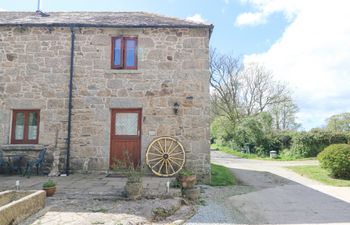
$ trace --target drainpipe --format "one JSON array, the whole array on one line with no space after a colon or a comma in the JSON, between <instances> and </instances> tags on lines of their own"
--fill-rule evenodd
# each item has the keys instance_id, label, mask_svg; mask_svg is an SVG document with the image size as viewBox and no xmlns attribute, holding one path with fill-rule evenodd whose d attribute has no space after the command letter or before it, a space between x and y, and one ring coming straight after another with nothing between
<instances>
[{"instance_id":1,"label":"drainpipe","mask_svg":"<svg viewBox=\"0 0 350 225\"><path fill-rule=\"evenodd\" d=\"M70 61L70 71L69 90L69 94L68 113L68 125L67 129L68 131L67 138L67 142L66 161L66 166L65 171L67 176L69 175L70 165L70 156L71 136L71 131L72 115L72 111L73 105L72 107L73 89L73 84L74 64L74 51L75 39L74 26L72 26L70 27L71 35L71 42Z\"/></svg>"}]
</instances>

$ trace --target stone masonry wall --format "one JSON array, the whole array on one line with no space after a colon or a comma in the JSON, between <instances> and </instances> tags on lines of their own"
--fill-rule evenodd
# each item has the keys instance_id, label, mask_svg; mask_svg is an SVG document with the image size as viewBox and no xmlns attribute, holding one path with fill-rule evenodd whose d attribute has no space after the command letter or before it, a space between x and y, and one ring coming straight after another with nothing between
<instances>
[{"instance_id":1,"label":"stone masonry wall","mask_svg":"<svg viewBox=\"0 0 350 225\"><path fill-rule=\"evenodd\" d=\"M110 146L110 116L112 108L142 108L142 132L141 161L144 162L145 152L149 143L155 138L161 136L172 136L178 139L184 146L187 156L186 166L193 169L208 179L210 172L209 129L209 84L208 53L209 31L203 28L189 29L143 28L145 29L76 28L73 101L71 166L74 171L81 171L86 164L89 170L100 171L108 171ZM9 139L12 109L40 109L40 129L39 144L57 145L64 156L67 121L67 113L70 49L70 30L66 28L32 28L0 27L0 144L9 144ZM138 36L138 70L110 70L111 52L111 36ZM180 103L179 114L175 115L172 108L175 102Z\"/></svg>"}]
</instances>

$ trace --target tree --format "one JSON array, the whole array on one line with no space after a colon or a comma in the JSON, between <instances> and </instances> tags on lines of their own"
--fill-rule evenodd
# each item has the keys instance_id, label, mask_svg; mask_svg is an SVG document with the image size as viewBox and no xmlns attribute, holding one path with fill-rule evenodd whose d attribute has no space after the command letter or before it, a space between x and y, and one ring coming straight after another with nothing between
<instances>
[{"instance_id":1,"label":"tree","mask_svg":"<svg viewBox=\"0 0 350 225\"><path fill-rule=\"evenodd\" d=\"M289 92L286 86L279 82L274 81L273 77L272 72L268 70L263 66L255 63L252 63L246 66L245 66L241 73L241 78L242 82L241 89L241 106L247 116L256 115L260 113L277 104L280 104L288 101L287 96L289 96Z\"/></svg>"},{"instance_id":2,"label":"tree","mask_svg":"<svg viewBox=\"0 0 350 225\"><path fill-rule=\"evenodd\" d=\"M348 112L345 113L337 114L330 117L326 120L327 123L326 128L327 130L339 132L346 131L350 131L350 113Z\"/></svg>"},{"instance_id":3,"label":"tree","mask_svg":"<svg viewBox=\"0 0 350 225\"><path fill-rule=\"evenodd\" d=\"M286 101L283 102L278 104L273 105L270 110L269 110L273 118L273 127L277 130L282 131L291 130L295 130L299 128L300 126L301 125L296 122L296 118L295 114L298 112L298 108L296 104L294 104L290 96L286 96Z\"/></svg>"},{"instance_id":4,"label":"tree","mask_svg":"<svg viewBox=\"0 0 350 225\"><path fill-rule=\"evenodd\" d=\"M286 96L290 95L286 85L275 81L271 72L261 65L253 63L245 66L240 59L227 55L218 54L214 49L210 53L210 68L211 76L210 83L212 88L211 91L211 101L212 111L214 115L224 116L233 124L233 128L243 118L251 116L255 116L262 112L266 111L275 105L284 103L290 99Z\"/></svg>"},{"instance_id":5,"label":"tree","mask_svg":"<svg viewBox=\"0 0 350 225\"><path fill-rule=\"evenodd\" d=\"M209 64L210 62L210 83L212 88L211 99L211 107L212 111L215 116L222 115L226 117L231 123L234 126L240 117L239 96L240 77L241 65L240 59L230 56L217 54L215 50L211 50L210 53Z\"/></svg>"}]
</instances>

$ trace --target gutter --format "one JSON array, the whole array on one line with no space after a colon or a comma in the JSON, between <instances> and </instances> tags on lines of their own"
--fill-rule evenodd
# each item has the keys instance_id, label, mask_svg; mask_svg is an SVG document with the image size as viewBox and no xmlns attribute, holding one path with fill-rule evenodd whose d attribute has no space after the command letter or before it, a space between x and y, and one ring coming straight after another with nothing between
<instances>
[{"instance_id":1,"label":"gutter","mask_svg":"<svg viewBox=\"0 0 350 225\"><path fill-rule=\"evenodd\" d=\"M212 23L210 26L209 24L209 40L210 40L213 32L214 26Z\"/></svg>"},{"instance_id":2,"label":"gutter","mask_svg":"<svg viewBox=\"0 0 350 225\"><path fill-rule=\"evenodd\" d=\"M68 114L67 141L66 161L66 165L65 172L67 176L69 175L70 167L70 157L71 137L71 132L72 116L72 112L73 104L72 106L73 90L73 85L74 65L74 53L75 39L74 26L70 26L71 36L71 42L70 61L70 70L69 89L69 97L68 110Z\"/></svg>"}]
</instances>

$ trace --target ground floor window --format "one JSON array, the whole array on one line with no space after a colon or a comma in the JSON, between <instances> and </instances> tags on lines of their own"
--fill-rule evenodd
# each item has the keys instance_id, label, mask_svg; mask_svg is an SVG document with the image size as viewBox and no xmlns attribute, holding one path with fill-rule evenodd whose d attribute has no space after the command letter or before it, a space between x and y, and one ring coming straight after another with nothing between
<instances>
[{"instance_id":1,"label":"ground floor window","mask_svg":"<svg viewBox=\"0 0 350 225\"><path fill-rule=\"evenodd\" d=\"M38 144L39 128L40 114L40 110L13 110L12 128L11 143L14 144Z\"/></svg>"}]
</instances>

